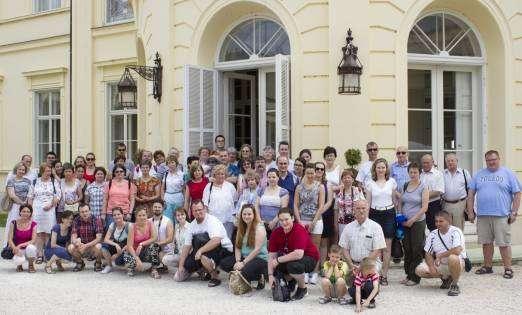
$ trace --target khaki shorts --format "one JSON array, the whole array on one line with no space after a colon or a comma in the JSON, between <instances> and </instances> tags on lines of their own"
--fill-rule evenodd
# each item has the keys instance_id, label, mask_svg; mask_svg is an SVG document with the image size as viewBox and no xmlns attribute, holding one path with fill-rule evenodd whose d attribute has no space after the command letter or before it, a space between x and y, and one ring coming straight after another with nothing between
<instances>
[{"instance_id":1,"label":"khaki shorts","mask_svg":"<svg viewBox=\"0 0 522 315\"><path fill-rule=\"evenodd\" d=\"M508 217L486 216L478 216L477 221L477 226L478 244L493 244L493 242L498 246L507 246L511 245L511 226L508 222Z\"/></svg>"},{"instance_id":2,"label":"khaki shorts","mask_svg":"<svg viewBox=\"0 0 522 315\"><path fill-rule=\"evenodd\" d=\"M435 266L435 268L440 275L444 278L451 276L451 275L447 261L442 261L440 265L439 266ZM416 269L422 272L423 273L429 273L429 268L426 262L424 260L422 263L418 265ZM461 270L464 270L465 264L463 259L461 257L460 262L461 266Z\"/></svg>"}]
</instances>

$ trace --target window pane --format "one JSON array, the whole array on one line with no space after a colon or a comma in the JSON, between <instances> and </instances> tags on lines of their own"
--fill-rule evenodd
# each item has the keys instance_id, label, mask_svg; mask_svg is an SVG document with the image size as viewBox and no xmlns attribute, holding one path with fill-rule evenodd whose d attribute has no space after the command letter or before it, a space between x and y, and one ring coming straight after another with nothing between
<instances>
[{"instance_id":1,"label":"window pane","mask_svg":"<svg viewBox=\"0 0 522 315\"><path fill-rule=\"evenodd\" d=\"M37 107L39 117L40 116L48 116L49 114L49 93L47 92L39 92L37 94L36 92L37 103L38 101Z\"/></svg>"},{"instance_id":2,"label":"window pane","mask_svg":"<svg viewBox=\"0 0 522 315\"><path fill-rule=\"evenodd\" d=\"M288 37L286 33L284 33L280 32L267 47L263 51L261 55L264 57L270 57L274 56L278 54L289 55L290 53L290 47Z\"/></svg>"},{"instance_id":3,"label":"window pane","mask_svg":"<svg viewBox=\"0 0 522 315\"><path fill-rule=\"evenodd\" d=\"M275 111L275 103L276 99L275 92L275 72L268 72L270 73L266 73L266 110L269 111Z\"/></svg>"},{"instance_id":4,"label":"window pane","mask_svg":"<svg viewBox=\"0 0 522 315\"><path fill-rule=\"evenodd\" d=\"M445 34L445 38L446 50L457 41L469 28L468 26L458 19L453 17L450 15L444 14Z\"/></svg>"},{"instance_id":5,"label":"window pane","mask_svg":"<svg viewBox=\"0 0 522 315\"><path fill-rule=\"evenodd\" d=\"M267 112L266 115L266 145L270 146L274 148L277 146L275 146L276 128L276 118L275 111L271 111L273 112Z\"/></svg>"},{"instance_id":6,"label":"window pane","mask_svg":"<svg viewBox=\"0 0 522 315\"><path fill-rule=\"evenodd\" d=\"M481 55L480 47L478 41L476 37L472 32L468 32L468 34L448 53L453 56L475 56L480 57Z\"/></svg>"},{"instance_id":7,"label":"window pane","mask_svg":"<svg viewBox=\"0 0 522 315\"><path fill-rule=\"evenodd\" d=\"M472 111L461 111L453 112L444 111L444 149L455 150L472 149L472 134L473 130L472 125Z\"/></svg>"},{"instance_id":8,"label":"window pane","mask_svg":"<svg viewBox=\"0 0 522 315\"><path fill-rule=\"evenodd\" d=\"M58 119L53 119L52 121L51 119L52 130L50 142L59 142L61 141L60 134L60 120Z\"/></svg>"},{"instance_id":9,"label":"window pane","mask_svg":"<svg viewBox=\"0 0 522 315\"><path fill-rule=\"evenodd\" d=\"M460 72L444 71L443 76L443 85L444 105L444 109L455 109L472 110L472 86L471 88L472 81L470 72Z\"/></svg>"},{"instance_id":10,"label":"window pane","mask_svg":"<svg viewBox=\"0 0 522 315\"><path fill-rule=\"evenodd\" d=\"M37 134L38 143L45 143L50 142L49 135L49 120L38 120L38 136Z\"/></svg>"},{"instance_id":11,"label":"window pane","mask_svg":"<svg viewBox=\"0 0 522 315\"><path fill-rule=\"evenodd\" d=\"M126 142L127 146L127 151L128 151L127 155L129 159L130 158L135 161L137 161L136 156L138 149L138 145L137 141L128 141Z\"/></svg>"},{"instance_id":12,"label":"window pane","mask_svg":"<svg viewBox=\"0 0 522 315\"><path fill-rule=\"evenodd\" d=\"M127 116L127 138L126 140L132 141L132 140L136 141L137 139L137 114L130 114L128 115Z\"/></svg>"},{"instance_id":13,"label":"window pane","mask_svg":"<svg viewBox=\"0 0 522 315\"><path fill-rule=\"evenodd\" d=\"M129 0L107 0L106 14L107 12L107 21L108 23L126 20L133 18L133 13L132 8L128 1Z\"/></svg>"},{"instance_id":14,"label":"window pane","mask_svg":"<svg viewBox=\"0 0 522 315\"><path fill-rule=\"evenodd\" d=\"M46 154L50 149L49 144L47 143L39 143L37 147L38 153L37 152L38 163L41 163L46 161Z\"/></svg>"},{"instance_id":15,"label":"window pane","mask_svg":"<svg viewBox=\"0 0 522 315\"><path fill-rule=\"evenodd\" d=\"M51 115L60 115L60 92L52 92L51 95Z\"/></svg>"},{"instance_id":16,"label":"window pane","mask_svg":"<svg viewBox=\"0 0 522 315\"><path fill-rule=\"evenodd\" d=\"M115 115L111 116L111 141L124 141L124 116L122 115Z\"/></svg>"},{"instance_id":17,"label":"window pane","mask_svg":"<svg viewBox=\"0 0 522 315\"><path fill-rule=\"evenodd\" d=\"M244 22L233 29L229 34L241 43L247 51L254 52L254 20L251 20Z\"/></svg>"},{"instance_id":18,"label":"window pane","mask_svg":"<svg viewBox=\"0 0 522 315\"><path fill-rule=\"evenodd\" d=\"M408 69L408 108L428 109L432 109L431 82L431 70L420 70Z\"/></svg>"},{"instance_id":19,"label":"window pane","mask_svg":"<svg viewBox=\"0 0 522 315\"><path fill-rule=\"evenodd\" d=\"M57 160L60 160L61 158L61 146L59 142L56 142L51 144L51 150L55 152L57 157Z\"/></svg>"},{"instance_id":20,"label":"window pane","mask_svg":"<svg viewBox=\"0 0 522 315\"><path fill-rule=\"evenodd\" d=\"M123 110L123 108L120 104L118 96L118 91L117 84L113 83L109 84L108 85L108 91L109 95L110 109L113 110Z\"/></svg>"},{"instance_id":21,"label":"window pane","mask_svg":"<svg viewBox=\"0 0 522 315\"><path fill-rule=\"evenodd\" d=\"M249 55L233 40L229 37L228 38L228 35L223 44L220 55L220 61L232 61L236 60L249 59Z\"/></svg>"},{"instance_id":22,"label":"window pane","mask_svg":"<svg viewBox=\"0 0 522 315\"><path fill-rule=\"evenodd\" d=\"M432 150L432 115L431 111L414 111L410 110L408 113L408 130L409 150Z\"/></svg>"},{"instance_id":23,"label":"window pane","mask_svg":"<svg viewBox=\"0 0 522 315\"><path fill-rule=\"evenodd\" d=\"M420 28L441 51L442 49L442 14L434 14L436 15L431 15L424 18L417 23ZM432 46L434 45L429 44Z\"/></svg>"},{"instance_id":24,"label":"window pane","mask_svg":"<svg viewBox=\"0 0 522 315\"><path fill-rule=\"evenodd\" d=\"M433 54L433 51L429 50L426 45L425 43L425 39L421 36L419 36L416 30L412 30L409 35L408 44L408 53L425 54Z\"/></svg>"}]
</instances>

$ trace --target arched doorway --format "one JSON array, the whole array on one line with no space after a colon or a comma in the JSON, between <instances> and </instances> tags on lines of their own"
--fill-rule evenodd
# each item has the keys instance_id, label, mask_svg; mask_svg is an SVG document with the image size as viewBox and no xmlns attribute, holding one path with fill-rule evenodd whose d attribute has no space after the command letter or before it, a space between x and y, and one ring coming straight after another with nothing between
<instances>
[{"instance_id":1,"label":"arched doorway","mask_svg":"<svg viewBox=\"0 0 522 315\"><path fill-rule=\"evenodd\" d=\"M480 165L484 132L482 127L484 108L483 109L482 73L485 62L484 52L479 35L471 24L462 17L448 12L434 12L419 18L410 32L408 42L408 140L411 160L419 160L422 155L428 153L432 154L442 170L445 154L452 152L457 154L461 167L469 169L477 169Z\"/></svg>"},{"instance_id":2,"label":"arched doorway","mask_svg":"<svg viewBox=\"0 0 522 315\"><path fill-rule=\"evenodd\" d=\"M288 35L280 22L271 17L260 15L249 15L235 22L224 32L217 46L213 68L206 68L190 65L185 67L185 102L188 106L186 113L186 151L194 153L199 146L213 147L213 136L219 133L225 135L227 146L239 147L247 142L260 150L266 146L274 147L277 142L290 139L290 66L289 62L290 46Z\"/></svg>"}]
</instances>

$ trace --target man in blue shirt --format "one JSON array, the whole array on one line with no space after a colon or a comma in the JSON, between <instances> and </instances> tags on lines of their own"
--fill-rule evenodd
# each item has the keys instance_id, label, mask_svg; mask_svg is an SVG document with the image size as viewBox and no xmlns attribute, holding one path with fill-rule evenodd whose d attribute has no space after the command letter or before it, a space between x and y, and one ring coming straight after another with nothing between
<instances>
[{"instance_id":1,"label":"man in blue shirt","mask_svg":"<svg viewBox=\"0 0 522 315\"><path fill-rule=\"evenodd\" d=\"M504 167L500 166L500 160L499 153L493 149L485 153L486 166L488 167L477 172L470 183L469 188L467 212L473 223L476 211L477 219L477 229L478 241L483 246L484 265L474 273L478 275L492 273L492 261L494 249L493 241L499 248L504 267L504 272L503 277L507 279L513 278L513 271L511 268L511 224L516 220L517 214L520 204L520 185L515 173ZM476 197L476 207L475 204L475 195Z\"/></svg>"},{"instance_id":2,"label":"man in blue shirt","mask_svg":"<svg viewBox=\"0 0 522 315\"><path fill-rule=\"evenodd\" d=\"M410 180L407 168L410 163L408 160L408 149L403 146L399 146L396 150L397 161L391 164L391 177L394 178L397 183L397 190L402 193L404 184Z\"/></svg>"},{"instance_id":3,"label":"man in blue shirt","mask_svg":"<svg viewBox=\"0 0 522 315\"><path fill-rule=\"evenodd\" d=\"M289 196L288 207L293 210L293 203L295 191L296 188L299 183L299 178L292 173L288 171L289 167L289 159L285 156L279 156L277 157L276 161L278 168L279 173L279 177L278 186L284 188L289 192Z\"/></svg>"}]
</instances>

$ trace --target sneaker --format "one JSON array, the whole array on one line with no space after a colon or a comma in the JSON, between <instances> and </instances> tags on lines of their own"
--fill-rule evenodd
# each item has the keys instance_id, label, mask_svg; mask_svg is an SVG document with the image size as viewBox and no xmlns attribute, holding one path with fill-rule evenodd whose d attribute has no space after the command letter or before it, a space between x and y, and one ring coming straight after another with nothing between
<instances>
[{"instance_id":1,"label":"sneaker","mask_svg":"<svg viewBox=\"0 0 522 315\"><path fill-rule=\"evenodd\" d=\"M330 297L320 297L318 301L319 301L319 304L326 304L332 302L332 298Z\"/></svg>"},{"instance_id":2,"label":"sneaker","mask_svg":"<svg viewBox=\"0 0 522 315\"><path fill-rule=\"evenodd\" d=\"M460 293L460 289L458 285L456 284L451 284L450 289L448 292L448 296L458 296Z\"/></svg>"},{"instance_id":3,"label":"sneaker","mask_svg":"<svg viewBox=\"0 0 522 315\"><path fill-rule=\"evenodd\" d=\"M102 265L101 261L96 261L94 265L94 270L95 272L99 272L102 271Z\"/></svg>"},{"instance_id":4,"label":"sneaker","mask_svg":"<svg viewBox=\"0 0 522 315\"><path fill-rule=\"evenodd\" d=\"M208 287L215 287L220 285L221 284L221 280L217 279L211 278L208 283Z\"/></svg>"},{"instance_id":5,"label":"sneaker","mask_svg":"<svg viewBox=\"0 0 522 315\"><path fill-rule=\"evenodd\" d=\"M309 283L313 285L317 284L318 279L318 275L315 271L313 274L312 272L312 275L309 280Z\"/></svg>"},{"instance_id":6,"label":"sneaker","mask_svg":"<svg viewBox=\"0 0 522 315\"><path fill-rule=\"evenodd\" d=\"M265 275L261 275L260 279L258 281L256 289L259 290L263 290L265 287L266 282L264 276Z\"/></svg>"},{"instance_id":7,"label":"sneaker","mask_svg":"<svg viewBox=\"0 0 522 315\"><path fill-rule=\"evenodd\" d=\"M293 294L292 300L300 300L304 298L307 294L307 288L300 288L298 287L294 295Z\"/></svg>"},{"instance_id":8,"label":"sneaker","mask_svg":"<svg viewBox=\"0 0 522 315\"><path fill-rule=\"evenodd\" d=\"M304 276L304 280L305 284L308 284L310 279L309 274L310 273L305 273Z\"/></svg>"},{"instance_id":9,"label":"sneaker","mask_svg":"<svg viewBox=\"0 0 522 315\"><path fill-rule=\"evenodd\" d=\"M106 274L111 272L112 271L112 267L110 265L106 265L102 271L101 272L102 274Z\"/></svg>"},{"instance_id":10,"label":"sneaker","mask_svg":"<svg viewBox=\"0 0 522 315\"><path fill-rule=\"evenodd\" d=\"M445 279L441 279L442 281L442 285L441 283L440 289L449 289L452 283L452 279L450 275L449 277Z\"/></svg>"}]
</instances>

